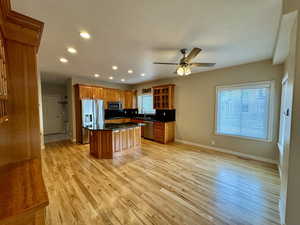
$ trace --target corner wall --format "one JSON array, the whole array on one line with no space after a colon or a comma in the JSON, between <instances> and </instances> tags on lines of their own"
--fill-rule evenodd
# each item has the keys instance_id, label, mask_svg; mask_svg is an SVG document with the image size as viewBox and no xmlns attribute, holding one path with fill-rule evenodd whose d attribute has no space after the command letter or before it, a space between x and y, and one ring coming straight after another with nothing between
<instances>
[{"instance_id":1,"label":"corner wall","mask_svg":"<svg viewBox=\"0 0 300 225\"><path fill-rule=\"evenodd\" d=\"M287 165L284 177L285 181L284 186L286 194L286 205L285 212L286 210L285 223L287 225L299 225L300 217L299 210L300 194L299 196L300 184L300 180L299 176L300 168L300 18L298 14L297 23L295 26L294 33L295 34L291 36L295 39L291 42L290 49L290 54L288 59L286 62L286 70L289 71L289 80L291 77L290 85L292 89L293 101L291 105L291 119L290 136L288 130L286 135L289 135L289 146L288 165ZM296 10L300 10L300 0L284 0L284 12L287 13Z\"/></svg>"},{"instance_id":2,"label":"corner wall","mask_svg":"<svg viewBox=\"0 0 300 225\"><path fill-rule=\"evenodd\" d=\"M259 62L228 68L194 74L188 77L179 77L172 79L163 80L136 85L133 89L138 89L138 94L140 94L142 88L151 87L155 85L172 83L176 84L175 91L176 121L176 139L201 145L230 150L239 154L245 154L271 161L278 159L277 143L281 90L281 81L283 74L283 65L272 65L271 60ZM274 135L272 142L264 142L233 137L214 135L215 123L215 118L216 86L221 85L228 85L249 82L266 81L268 80L275 80L275 102L274 111L275 113L273 131ZM214 145L211 144L214 140Z\"/></svg>"}]
</instances>

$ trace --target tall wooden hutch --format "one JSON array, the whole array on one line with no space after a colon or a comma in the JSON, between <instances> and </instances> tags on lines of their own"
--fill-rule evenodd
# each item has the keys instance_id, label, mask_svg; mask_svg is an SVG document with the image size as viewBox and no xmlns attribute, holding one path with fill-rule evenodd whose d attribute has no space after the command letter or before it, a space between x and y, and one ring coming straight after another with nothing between
<instances>
[{"instance_id":1,"label":"tall wooden hutch","mask_svg":"<svg viewBox=\"0 0 300 225\"><path fill-rule=\"evenodd\" d=\"M37 64L36 57L43 29L43 23L34 19L20 14L12 10L9 0L0 0L0 194L0 225L43 225L45 220L45 208L48 204L48 197L43 180L41 166L41 152L38 101Z\"/></svg>"}]
</instances>

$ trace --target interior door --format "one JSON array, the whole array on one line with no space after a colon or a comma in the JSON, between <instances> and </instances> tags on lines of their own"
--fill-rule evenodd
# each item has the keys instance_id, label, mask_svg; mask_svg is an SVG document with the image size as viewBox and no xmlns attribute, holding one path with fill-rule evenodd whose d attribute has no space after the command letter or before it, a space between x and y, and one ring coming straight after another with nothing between
<instances>
[{"instance_id":1,"label":"interior door","mask_svg":"<svg viewBox=\"0 0 300 225\"><path fill-rule=\"evenodd\" d=\"M288 107L287 102L288 92L287 94L288 88L288 80L286 77L282 82L282 87L281 106L280 120L279 139L278 144L279 148L281 157L284 153L285 149L285 139L286 135L285 134L286 129L287 121L289 114L290 113Z\"/></svg>"},{"instance_id":2,"label":"interior door","mask_svg":"<svg viewBox=\"0 0 300 225\"><path fill-rule=\"evenodd\" d=\"M61 96L57 96L53 95L54 96L43 96L43 114L44 134L46 134L44 135L65 133L64 126L64 114L63 105L59 102L61 102Z\"/></svg>"}]
</instances>

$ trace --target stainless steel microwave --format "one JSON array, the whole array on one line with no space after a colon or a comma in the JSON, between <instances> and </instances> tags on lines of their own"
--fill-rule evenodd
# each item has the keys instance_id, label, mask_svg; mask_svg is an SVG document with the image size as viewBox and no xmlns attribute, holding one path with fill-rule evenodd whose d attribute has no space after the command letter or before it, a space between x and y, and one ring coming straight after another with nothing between
<instances>
[{"instance_id":1,"label":"stainless steel microwave","mask_svg":"<svg viewBox=\"0 0 300 225\"><path fill-rule=\"evenodd\" d=\"M108 105L108 109L111 110L122 110L122 102L118 101L119 102L109 102Z\"/></svg>"}]
</instances>

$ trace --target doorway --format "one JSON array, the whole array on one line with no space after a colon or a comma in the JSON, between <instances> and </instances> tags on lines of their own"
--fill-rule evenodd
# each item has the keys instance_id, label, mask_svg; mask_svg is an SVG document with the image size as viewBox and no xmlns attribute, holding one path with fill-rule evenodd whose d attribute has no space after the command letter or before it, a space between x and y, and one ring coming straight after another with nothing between
<instances>
[{"instance_id":1,"label":"doorway","mask_svg":"<svg viewBox=\"0 0 300 225\"><path fill-rule=\"evenodd\" d=\"M44 131L45 143L46 143L54 141L63 140L67 139L66 124L66 107L64 99L63 101L61 95L44 95L43 98L43 119Z\"/></svg>"}]
</instances>

